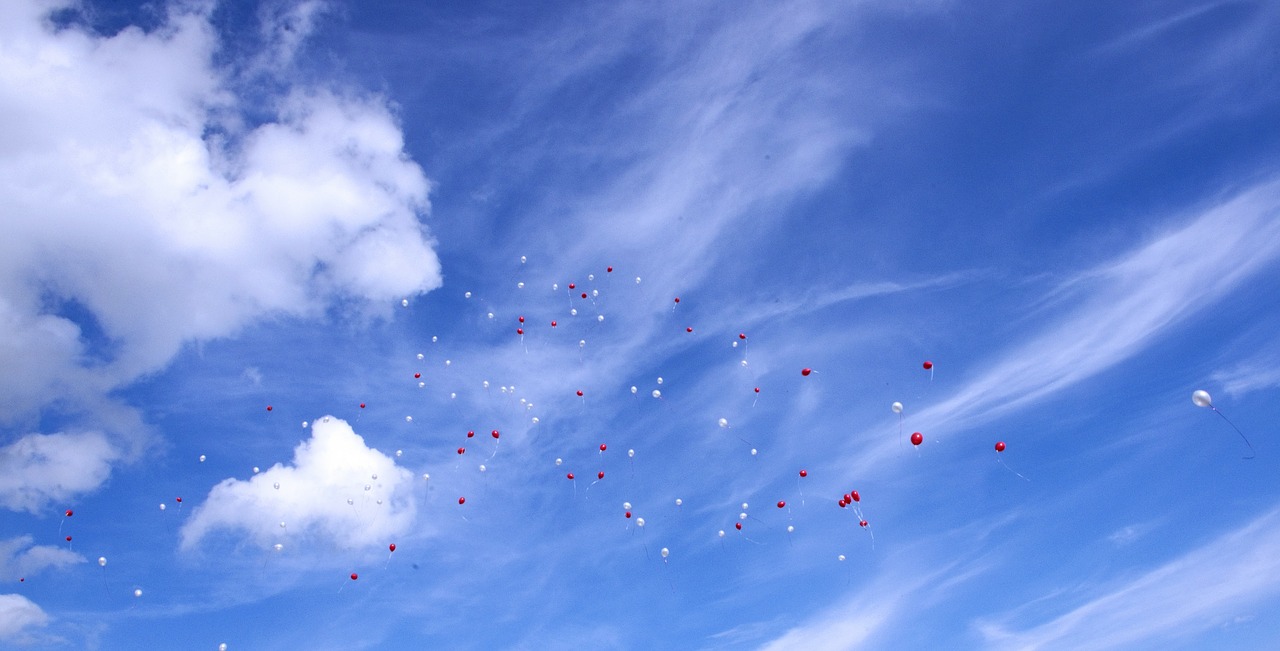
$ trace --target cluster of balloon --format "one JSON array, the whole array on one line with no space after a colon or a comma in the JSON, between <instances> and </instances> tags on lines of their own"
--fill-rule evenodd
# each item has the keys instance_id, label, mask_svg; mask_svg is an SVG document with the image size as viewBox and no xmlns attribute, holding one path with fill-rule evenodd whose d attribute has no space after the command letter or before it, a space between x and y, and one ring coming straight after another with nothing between
<instances>
[{"instance_id":1,"label":"cluster of balloon","mask_svg":"<svg viewBox=\"0 0 1280 651\"><path fill-rule=\"evenodd\" d=\"M859 491L853 490L848 493L844 494L838 502L839 508L847 508L851 507L855 515L858 519L858 525L862 528L867 531L871 538L872 547L874 550L874 533L867 519L860 508L861 497Z\"/></svg>"},{"instance_id":2,"label":"cluster of balloon","mask_svg":"<svg viewBox=\"0 0 1280 651\"><path fill-rule=\"evenodd\" d=\"M1195 405L1202 408L1206 408L1216 413L1236 431L1249 448L1250 452L1244 459L1254 459L1257 453L1251 443L1242 431L1229 420L1226 415L1213 405L1212 399L1209 393L1203 390L1195 390L1192 395L1192 400Z\"/></svg>"}]
</instances>

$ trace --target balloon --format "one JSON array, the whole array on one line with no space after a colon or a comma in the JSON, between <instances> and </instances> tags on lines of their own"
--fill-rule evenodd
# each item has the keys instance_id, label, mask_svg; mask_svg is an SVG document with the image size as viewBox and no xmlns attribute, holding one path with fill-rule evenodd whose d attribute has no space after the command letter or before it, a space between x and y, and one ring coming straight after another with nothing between
<instances>
[{"instance_id":1,"label":"balloon","mask_svg":"<svg viewBox=\"0 0 1280 651\"><path fill-rule=\"evenodd\" d=\"M627 501L623 503L623 507L624 509L629 510L632 508L632 504L628 501Z\"/></svg>"},{"instance_id":2,"label":"balloon","mask_svg":"<svg viewBox=\"0 0 1280 651\"><path fill-rule=\"evenodd\" d=\"M656 389L651 392L652 397L657 398L661 398L661 392Z\"/></svg>"},{"instance_id":3,"label":"balloon","mask_svg":"<svg viewBox=\"0 0 1280 651\"><path fill-rule=\"evenodd\" d=\"M846 560L846 556L842 554L841 554L837 556L838 560L843 562L844 561Z\"/></svg>"},{"instance_id":4,"label":"balloon","mask_svg":"<svg viewBox=\"0 0 1280 651\"><path fill-rule=\"evenodd\" d=\"M788 525L787 529L788 533L793 533L795 529L793 525Z\"/></svg>"},{"instance_id":5,"label":"balloon","mask_svg":"<svg viewBox=\"0 0 1280 651\"><path fill-rule=\"evenodd\" d=\"M799 476L803 478L803 477L807 477L807 470L803 469L802 468L799 472Z\"/></svg>"},{"instance_id":6,"label":"balloon","mask_svg":"<svg viewBox=\"0 0 1280 651\"><path fill-rule=\"evenodd\" d=\"M601 445L600 443L599 449L601 452L606 451L607 447L607 445L602 443Z\"/></svg>"},{"instance_id":7,"label":"balloon","mask_svg":"<svg viewBox=\"0 0 1280 651\"><path fill-rule=\"evenodd\" d=\"M358 574L354 572L350 574L350 579L354 581L358 579Z\"/></svg>"},{"instance_id":8,"label":"balloon","mask_svg":"<svg viewBox=\"0 0 1280 651\"><path fill-rule=\"evenodd\" d=\"M603 472L605 471L599 471L597 475L598 476L598 480L601 479L603 479L605 473Z\"/></svg>"},{"instance_id":9,"label":"balloon","mask_svg":"<svg viewBox=\"0 0 1280 651\"><path fill-rule=\"evenodd\" d=\"M868 525L868 521L864 519L859 521L859 525L865 529Z\"/></svg>"},{"instance_id":10,"label":"balloon","mask_svg":"<svg viewBox=\"0 0 1280 651\"><path fill-rule=\"evenodd\" d=\"M668 548L665 547L661 549L661 555L664 559L668 558L670 552Z\"/></svg>"},{"instance_id":11,"label":"balloon","mask_svg":"<svg viewBox=\"0 0 1280 651\"><path fill-rule=\"evenodd\" d=\"M801 374L806 377L810 375L813 371L811 369L806 367L801 370Z\"/></svg>"},{"instance_id":12,"label":"balloon","mask_svg":"<svg viewBox=\"0 0 1280 651\"><path fill-rule=\"evenodd\" d=\"M686 327L686 331L687 333L691 333L693 332L693 328L691 327Z\"/></svg>"},{"instance_id":13,"label":"balloon","mask_svg":"<svg viewBox=\"0 0 1280 651\"><path fill-rule=\"evenodd\" d=\"M199 462L203 463L206 459L206 456L202 454L202 455L199 456Z\"/></svg>"},{"instance_id":14,"label":"balloon","mask_svg":"<svg viewBox=\"0 0 1280 651\"><path fill-rule=\"evenodd\" d=\"M676 506L681 506L682 504L683 503L681 498L676 498L675 501Z\"/></svg>"},{"instance_id":15,"label":"balloon","mask_svg":"<svg viewBox=\"0 0 1280 651\"><path fill-rule=\"evenodd\" d=\"M613 267L612 266L608 266L606 270L608 274L609 273L612 273L613 269Z\"/></svg>"},{"instance_id":16,"label":"balloon","mask_svg":"<svg viewBox=\"0 0 1280 651\"><path fill-rule=\"evenodd\" d=\"M467 498L463 497L459 497L458 502L459 506L465 504Z\"/></svg>"},{"instance_id":17,"label":"balloon","mask_svg":"<svg viewBox=\"0 0 1280 651\"><path fill-rule=\"evenodd\" d=\"M675 297L674 299L674 303L677 304L681 303L680 302L680 298L679 297Z\"/></svg>"},{"instance_id":18,"label":"balloon","mask_svg":"<svg viewBox=\"0 0 1280 651\"><path fill-rule=\"evenodd\" d=\"M910 441L913 445L918 446L923 442L923 436L920 432L916 432L911 435Z\"/></svg>"},{"instance_id":19,"label":"balloon","mask_svg":"<svg viewBox=\"0 0 1280 651\"><path fill-rule=\"evenodd\" d=\"M571 283L568 284L568 288L571 290L575 289L576 288L576 284L571 282Z\"/></svg>"},{"instance_id":20,"label":"balloon","mask_svg":"<svg viewBox=\"0 0 1280 651\"><path fill-rule=\"evenodd\" d=\"M860 495L858 491L855 490L850 492L850 497L853 502L860 502Z\"/></svg>"},{"instance_id":21,"label":"balloon","mask_svg":"<svg viewBox=\"0 0 1280 651\"><path fill-rule=\"evenodd\" d=\"M747 338L745 334L746 333L740 333L738 336L740 340L744 340Z\"/></svg>"},{"instance_id":22,"label":"balloon","mask_svg":"<svg viewBox=\"0 0 1280 651\"><path fill-rule=\"evenodd\" d=\"M1002 441L998 441L994 447L995 451L999 452L1003 452L1006 448L1006 444Z\"/></svg>"},{"instance_id":23,"label":"balloon","mask_svg":"<svg viewBox=\"0 0 1280 651\"><path fill-rule=\"evenodd\" d=\"M159 505L159 509L162 511L166 510L167 506L165 503L160 503Z\"/></svg>"},{"instance_id":24,"label":"balloon","mask_svg":"<svg viewBox=\"0 0 1280 651\"><path fill-rule=\"evenodd\" d=\"M641 528L645 527L645 522L644 518L637 518L636 521L637 526Z\"/></svg>"},{"instance_id":25,"label":"balloon","mask_svg":"<svg viewBox=\"0 0 1280 651\"><path fill-rule=\"evenodd\" d=\"M740 531L741 529L742 531L742 524L741 522L737 522L736 524L735 522L735 528Z\"/></svg>"},{"instance_id":26,"label":"balloon","mask_svg":"<svg viewBox=\"0 0 1280 651\"><path fill-rule=\"evenodd\" d=\"M524 332L522 328L517 328L517 334L519 335L523 335L524 333Z\"/></svg>"},{"instance_id":27,"label":"balloon","mask_svg":"<svg viewBox=\"0 0 1280 651\"><path fill-rule=\"evenodd\" d=\"M894 402L891 406L891 410L897 414L901 414L903 410L903 404L900 402Z\"/></svg>"},{"instance_id":28,"label":"balloon","mask_svg":"<svg viewBox=\"0 0 1280 651\"><path fill-rule=\"evenodd\" d=\"M141 597L142 595L142 590L140 589L135 589L133 593L135 597Z\"/></svg>"},{"instance_id":29,"label":"balloon","mask_svg":"<svg viewBox=\"0 0 1280 651\"><path fill-rule=\"evenodd\" d=\"M566 478L570 480L574 480L575 478L574 474L571 472L566 474Z\"/></svg>"},{"instance_id":30,"label":"balloon","mask_svg":"<svg viewBox=\"0 0 1280 651\"><path fill-rule=\"evenodd\" d=\"M726 534L727 533L723 530L719 530L718 532L718 536L721 538L724 538Z\"/></svg>"},{"instance_id":31,"label":"balloon","mask_svg":"<svg viewBox=\"0 0 1280 651\"><path fill-rule=\"evenodd\" d=\"M283 545L279 543L276 543L273 547L274 550L278 552L283 550Z\"/></svg>"},{"instance_id":32,"label":"balloon","mask_svg":"<svg viewBox=\"0 0 1280 651\"><path fill-rule=\"evenodd\" d=\"M178 504L182 503L182 498L180 497L176 497L175 500Z\"/></svg>"},{"instance_id":33,"label":"balloon","mask_svg":"<svg viewBox=\"0 0 1280 651\"><path fill-rule=\"evenodd\" d=\"M99 566L104 568L107 563L107 561L105 557L99 557L98 562Z\"/></svg>"},{"instance_id":34,"label":"balloon","mask_svg":"<svg viewBox=\"0 0 1280 651\"><path fill-rule=\"evenodd\" d=\"M470 430L466 433L467 438L473 438L475 434L474 430Z\"/></svg>"},{"instance_id":35,"label":"balloon","mask_svg":"<svg viewBox=\"0 0 1280 651\"><path fill-rule=\"evenodd\" d=\"M361 409L365 409L366 407L366 403L361 402L359 406Z\"/></svg>"},{"instance_id":36,"label":"balloon","mask_svg":"<svg viewBox=\"0 0 1280 651\"><path fill-rule=\"evenodd\" d=\"M396 546L394 543L390 543L388 548L389 548L390 553L396 551Z\"/></svg>"},{"instance_id":37,"label":"balloon","mask_svg":"<svg viewBox=\"0 0 1280 651\"><path fill-rule=\"evenodd\" d=\"M520 323L524 323L525 321L524 315L523 317L522 315L518 317L519 324Z\"/></svg>"},{"instance_id":38,"label":"balloon","mask_svg":"<svg viewBox=\"0 0 1280 651\"><path fill-rule=\"evenodd\" d=\"M461 447L460 446L457 450L457 455L461 455L465 453L465 448Z\"/></svg>"},{"instance_id":39,"label":"balloon","mask_svg":"<svg viewBox=\"0 0 1280 651\"><path fill-rule=\"evenodd\" d=\"M1204 408L1212 407L1212 399L1209 393L1203 390L1196 390L1192 395L1192 401L1196 406Z\"/></svg>"},{"instance_id":40,"label":"balloon","mask_svg":"<svg viewBox=\"0 0 1280 651\"><path fill-rule=\"evenodd\" d=\"M273 407L271 405L267 405L266 410L267 412L273 411Z\"/></svg>"},{"instance_id":41,"label":"balloon","mask_svg":"<svg viewBox=\"0 0 1280 651\"><path fill-rule=\"evenodd\" d=\"M781 509L786 507L786 502L781 500L777 502L777 508Z\"/></svg>"},{"instance_id":42,"label":"balloon","mask_svg":"<svg viewBox=\"0 0 1280 651\"><path fill-rule=\"evenodd\" d=\"M500 432L496 429L491 431L491 437L495 439L501 438L500 437Z\"/></svg>"},{"instance_id":43,"label":"balloon","mask_svg":"<svg viewBox=\"0 0 1280 651\"><path fill-rule=\"evenodd\" d=\"M576 393L577 396L582 397L584 394L582 390L577 390Z\"/></svg>"},{"instance_id":44,"label":"balloon","mask_svg":"<svg viewBox=\"0 0 1280 651\"><path fill-rule=\"evenodd\" d=\"M631 511L625 511L624 516L625 518L629 519L633 516L632 515Z\"/></svg>"},{"instance_id":45,"label":"balloon","mask_svg":"<svg viewBox=\"0 0 1280 651\"><path fill-rule=\"evenodd\" d=\"M557 321L554 320L550 322L552 327L557 327Z\"/></svg>"},{"instance_id":46,"label":"balloon","mask_svg":"<svg viewBox=\"0 0 1280 651\"><path fill-rule=\"evenodd\" d=\"M929 361L924 361L922 365L923 369L926 370L931 370L933 367L933 362Z\"/></svg>"},{"instance_id":47,"label":"balloon","mask_svg":"<svg viewBox=\"0 0 1280 651\"><path fill-rule=\"evenodd\" d=\"M728 427L728 423L727 419L722 417L718 421L719 427L723 428L727 428Z\"/></svg>"},{"instance_id":48,"label":"balloon","mask_svg":"<svg viewBox=\"0 0 1280 651\"><path fill-rule=\"evenodd\" d=\"M72 536L69 535L65 537L65 539L68 543L69 542L72 540Z\"/></svg>"},{"instance_id":49,"label":"balloon","mask_svg":"<svg viewBox=\"0 0 1280 651\"><path fill-rule=\"evenodd\" d=\"M65 517L72 517L73 515L73 510L69 509L65 511Z\"/></svg>"}]
</instances>

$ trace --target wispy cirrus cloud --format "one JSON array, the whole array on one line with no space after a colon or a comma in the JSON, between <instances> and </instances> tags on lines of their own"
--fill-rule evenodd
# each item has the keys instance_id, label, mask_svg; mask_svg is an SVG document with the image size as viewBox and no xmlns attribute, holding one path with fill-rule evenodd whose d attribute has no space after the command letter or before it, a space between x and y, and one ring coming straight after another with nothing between
<instances>
[{"instance_id":1,"label":"wispy cirrus cloud","mask_svg":"<svg viewBox=\"0 0 1280 651\"><path fill-rule=\"evenodd\" d=\"M1197 634L1224 622L1250 616L1249 610L1261 601L1280 594L1280 511L1272 511L1210 542L1137 577L1111 586L1087 602L1050 620L1035 624L1014 621L1015 615L981 620L976 624L990 648L1091 649L1128 648L1139 643Z\"/></svg>"}]
</instances>

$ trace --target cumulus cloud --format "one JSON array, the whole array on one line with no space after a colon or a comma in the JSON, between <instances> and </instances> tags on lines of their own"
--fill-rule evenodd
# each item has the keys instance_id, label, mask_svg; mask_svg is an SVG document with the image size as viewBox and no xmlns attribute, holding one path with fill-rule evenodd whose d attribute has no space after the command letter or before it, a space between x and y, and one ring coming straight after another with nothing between
<instances>
[{"instance_id":1,"label":"cumulus cloud","mask_svg":"<svg viewBox=\"0 0 1280 651\"><path fill-rule=\"evenodd\" d=\"M107 36L75 24L59 27L48 17L52 11L74 5L68 0L15 0L0 7L0 159L0 216L7 233L0 241L0 385L0 427L32 422L52 407L93 419L115 390L165 366L185 343L232 335L255 321L278 315L315 316L337 301L388 311L396 298L428 291L441 285L439 261L419 218L427 212L430 185L421 168L407 157L399 124L384 98L333 87L299 85L281 77L276 84L252 84L213 63L220 44L208 3L182 4L151 32L132 27ZM59 444L61 434L33 434L6 447L8 466L30 476L35 484L0 483L0 505L28 509L39 501L93 488L108 476L99 465L129 457L128 428L106 428L106 438L94 438L93 482L54 483L24 469L23 460L39 462L32 450ZM321 5L309 2L264 28L265 52L283 48L294 55Z\"/></svg>"},{"instance_id":2,"label":"cumulus cloud","mask_svg":"<svg viewBox=\"0 0 1280 651\"><path fill-rule=\"evenodd\" d=\"M11 510L24 510L35 513L43 506L52 502L64 502L74 495L97 487L108 477L112 462L119 458L120 453L101 432L80 432L76 433L29 434L6 446L0 448L0 505Z\"/></svg>"},{"instance_id":3,"label":"cumulus cloud","mask_svg":"<svg viewBox=\"0 0 1280 651\"><path fill-rule=\"evenodd\" d=\"M279 522L285 522L290 540L317 538L345 547L381 546L408 530L416 514L416 500L413 491L413 472L397 466L394 460L376 449L367 447L364 440L343 420L327 417L315 421L311 428L312 438L297 445L291 465L278 464L246 480L227 479L215 486L182 530L182 547L192 548L213 531L240 531L265 548L280 541L284 534Z\"/></svg>"},{"instance_id":4,"label":"cumulus cloud","mask_svg":"<svg viewBox=\"0 0 1280 651\"><path fill-rule=\"evenodd\" d=\"M15 640L28 629L32 627L42 627L48 624L49 617L40 607L23 596L16 594L0 594L0 640L8 639Z\"/></svg>"},{"instance_id":5,"label":"cumulus cloud","mask_svg":"<svg viewBox=\"0 0 1280 651\"><path fill-rule=\"evenodd\" d=\"M0 540L0 568L4 569L0 573L6 581L34 576L49 568L57 569L86 561L84 557L62 547L46 545L32 546L33 538L29 536L21 536L5 540Z\"/></svg>"}]
</instances>

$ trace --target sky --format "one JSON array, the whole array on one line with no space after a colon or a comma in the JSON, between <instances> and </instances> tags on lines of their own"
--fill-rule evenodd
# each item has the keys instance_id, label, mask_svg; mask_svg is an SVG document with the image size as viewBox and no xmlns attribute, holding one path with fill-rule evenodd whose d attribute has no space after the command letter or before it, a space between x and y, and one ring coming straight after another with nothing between
<instances>
[{"instance_id":1,"label":"sky","mask_svg":"<svg viewBox=\"0 0 1280 651\"><path fill-rule=\"evenodd\" d=\"M1044 2L459 2L13 0L0 4L0 648L46 649L572 649L1271 649L1280 638L1280 159L1280 4L1248 1Z\"/></svg>"}]
</instances>

